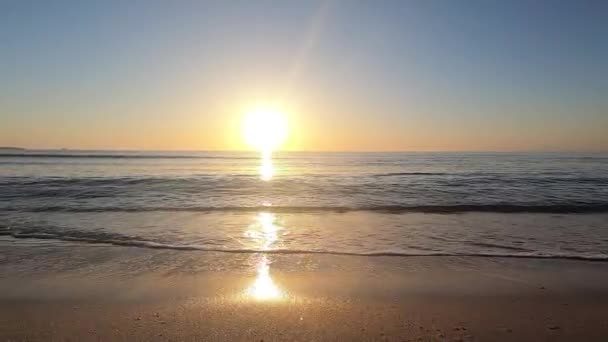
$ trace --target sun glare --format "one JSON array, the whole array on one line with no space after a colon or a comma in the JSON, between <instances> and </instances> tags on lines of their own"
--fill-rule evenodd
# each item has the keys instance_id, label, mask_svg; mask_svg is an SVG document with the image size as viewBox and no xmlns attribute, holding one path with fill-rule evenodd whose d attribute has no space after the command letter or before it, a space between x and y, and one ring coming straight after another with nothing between
<instances>
[{"instance_id":1,"label":"sun glare","mask_svg":"<svg viewBox=\"0 0 608 342\"><path fill-rule=\"evenodd\" d=\"M288 132L288 126L286 116L279 110L272 108L263 108L259 107L246 113L243 123L243 136L245 141L249 146L265 153L269 153L277 148L286 140Z\"/></svg>"},{"instance_id":2,"label":"sun glare","mask_svg":"<svg viewBox=\"0 0 608 342\"><path fill-rule=\"evenodd\" d=\"M246 113L242 125L242 130L244 141L251 147L261 152L262 156L260 170L260 176L262 180L269 181L273 176L274 172L274 168L272 164L272 151L276 149L286 140L288 132L288 126L286 116L279 110L272 108L259 107Z\"/></svg>"}]
</instances>

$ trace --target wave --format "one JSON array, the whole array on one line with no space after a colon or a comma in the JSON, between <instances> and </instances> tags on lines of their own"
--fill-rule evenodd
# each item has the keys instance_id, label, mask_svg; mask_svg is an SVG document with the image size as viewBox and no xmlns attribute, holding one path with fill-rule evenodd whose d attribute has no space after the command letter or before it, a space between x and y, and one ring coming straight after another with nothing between
<instances>
[{"instance_id":1,"label":"wave","mask_svg":"<svg viewBox=\"0 0 608 342\"><path fill-rule=\"evenodd\" d=\"M376 174L372 176L379 177L402 176L413 176L424 175L428 176L439 175L447 175L450 173L434 172L389 172L391 173L386 173Z\"/></svg>"},{"instance_id":2,"label":"wave","mask_svg":"<svg viewBox=\"0 0 608 342\"><path fill-rule=\"evenodd\" d=\"M525 252L530 252L530 250L523 248L512 246L500 244L496 244L485 242L468 242L472 245L482 247L497 248L510 250L514 251Z\"/></svg>"},{"instance_id":3,"label":"wave","mask_svg":"<svg viewBox=\"0 0 608 342\"><path fill-rule=\"evenodd\" d=\"M608 176L597 176L593 177L565 175L559 176L551 176L545 175L531 176L506 175L487 173L452 173L430 172L394 172L365 175L337 175L311 172L311 173L286 174L274 181L296 181L309 185L317 184L319 177L329 181L336 181L341 184L345 177L349 177L347 185L354 187L378 186L374 179L401 176L446 176L438 177L424 178L423 183L438 188L445 186L477 186L481 184L492 189L499 189L506 186L517 185L590 185L601 186L608 185ZM52 177L10 176L0 177L0 185L74 185L93 186L131 184L171 184L177 182L192 182L198 184L203 181L221 180L222 184L231 186L231 181L247 178L254 180L259 180L259 173L235 169L233 172L225 171L221 173L200 171L186 175L174 176L139 176L121 176L107 177L101 176L79 177ZM4 162L0 159L0 164L47 164L35 162ZM409 182L398 183L390 182L379 185L404 186L412 186ZM234 157L237 159L250 157Z\"/></svg>"},{"instance_id":4,"label":"wave","mask_svg":"<svg viewBox=\"0 0 608 342\"><path fill-rule=\"evenodd\" d=\"M315 254L372 257L479 257L502 258L550 259L558 259L592 261L608 262L608 255L586 255L564 254L544 254L536 252L518 253L459 253L437 252L413 253L390 251L356 252L325 250L272 249L268 250L250 249L235 249L209 248L197 245L185 245L161 243L157 242L141 240L127 240L107 238L94 238L78 236L61 235L49 233L25 233L13 232L9 230L0 230L0 235L7 235L17 239L35 239L54 240L72 242L80 242L92 244L100 244L124 247L130 247L184 251L193 251L227 253L238 254L255 254L259 253L270 254Z\"/></svg>"},{"instance_id":5,"label":"wave","mask_svg":"<svg viewBox=\"0 0 608 342\"><path fill-rule=\"evenodd\" d=\"M410 206L396 205L362 206L253 206L246 207L238 206L206 207L81 207L59 206L27 207L12 207L0 208L0 211L41 212L73 212L80 213L123 212L129 213L134 212L258 212L263 211L277 213L301 213L334 212L340 213L361 211L365 212L398 213L419 213L452 214L471 212L504 213L548 213L552 214L603 213L608 213L608 203L594 203L590 204L557 204L535 205L503 204L469 204L447 205L414 205Z\"/></svg>"}]
</instances>

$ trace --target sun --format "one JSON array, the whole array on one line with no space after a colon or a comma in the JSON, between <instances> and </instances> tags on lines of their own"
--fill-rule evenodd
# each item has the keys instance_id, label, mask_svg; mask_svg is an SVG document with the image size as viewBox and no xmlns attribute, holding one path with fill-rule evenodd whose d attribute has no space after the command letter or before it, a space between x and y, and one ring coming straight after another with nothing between
<instances>
[{"instance_id":1,"label":"sun","mask_svg":"<svg viewBox=\"0 0 608 342\"><path fill-rule=\"evenodd\" d=\"M260 151L268 153L278 148L286 140L288 133L288 125L286 115L281 111L277 109L269 107L258 107L246 113L242 123L242 131L244 140L247 145Z\"/></svg>"}]
</instances>

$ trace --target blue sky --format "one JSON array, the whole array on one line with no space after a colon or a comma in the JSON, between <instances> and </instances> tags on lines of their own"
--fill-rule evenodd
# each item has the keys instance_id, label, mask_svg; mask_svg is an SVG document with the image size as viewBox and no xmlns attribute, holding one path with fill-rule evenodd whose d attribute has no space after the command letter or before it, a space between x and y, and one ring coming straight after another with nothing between
<instances>
[{"instance_id":1,"label":"blue sky","mask_svg":"<svg viewBox=\"0 0 608 342\"><path fill-rule=\"evenodd\" d=\"M244 110L256 103L280 103L289 116L291 133L287 148L310 150L608 150L608 1L348 1L4 1L0 6L0 76L0 144L42 148L210 149L242 149L236 128Z\"/></svg>"}]
</instances>

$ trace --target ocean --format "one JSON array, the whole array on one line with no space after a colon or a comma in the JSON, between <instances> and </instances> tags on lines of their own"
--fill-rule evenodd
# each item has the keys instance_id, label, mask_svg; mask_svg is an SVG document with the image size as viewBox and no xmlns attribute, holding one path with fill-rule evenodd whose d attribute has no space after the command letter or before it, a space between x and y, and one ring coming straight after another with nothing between
<instances>
[{"instance_id":1,"label":"ocean","mask_svg":"<svg viewBox=\"0 0 608 342\"><path fill-rule=\"evenodd\" d=\"M276 254L303 253L412 256L437 255L608 260L608 154L590 153L339 153L277 152L272 155L272 166L263 163L259 154L251 152L131 152L116 151L19 151L0 153L0 246L49 246L67 244L91 247L105 245L121 248L142 248ZM273 175L260 176L261 167L267 173L270 168Z\"/></svg>"}]
</instances>

